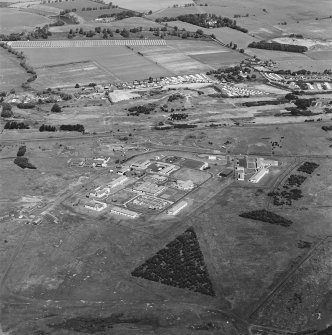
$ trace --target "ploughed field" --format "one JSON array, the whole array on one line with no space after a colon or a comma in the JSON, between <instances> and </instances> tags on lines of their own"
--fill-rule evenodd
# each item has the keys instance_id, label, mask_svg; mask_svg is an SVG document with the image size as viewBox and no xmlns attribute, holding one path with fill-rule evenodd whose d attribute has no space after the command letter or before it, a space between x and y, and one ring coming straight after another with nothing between
<instances>
[{"instance_id":1,"label":"ploughed field","mask_svg":"<svg viewBox=\"0 0 332 335\"><path fill-rule=\"evenodd\" d=\"M150 76L154 78L184 74L189 74L208 71L214 68L232 63L243 58L241 54L230 50L214 42L202 41L176 41L154 40L88 40L84 41L17 41L11 43L12 47L22 50L27 57L27 62L37 70L38 78L32 85L37 88L72 86L77 83L86 84L93 82L105 82L128 81L145 79ZM94 47L98 45L98 53Z\"/></svg>"}]
</instances>

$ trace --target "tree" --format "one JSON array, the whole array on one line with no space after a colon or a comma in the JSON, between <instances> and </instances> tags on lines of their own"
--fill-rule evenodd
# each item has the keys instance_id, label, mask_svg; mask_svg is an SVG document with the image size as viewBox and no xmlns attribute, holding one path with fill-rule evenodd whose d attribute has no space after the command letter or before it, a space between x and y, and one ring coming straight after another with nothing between
<instances>
[{"instance_id":1,"label":"tree","mask_svg":"<svg viewBox=\"0 0 332 335\"><path fill-rule=\"evenodd\" d=\"M120 35L125 38L129 38L130 34L129 35L129 30L128 32L125 28L121 31Z\"/></svg>"},{"instance_id":2,"label":"tree","mask_svg":"<svg viewBox=\"0 0 332 335\"><path fill-rule=\"evenodd\" d=\"M62 112L61 107L56 103L52 106L51 111L51 112L55 113L59 113Z\"/></svg>"},{"instance_id":3,"label":"tree","mask_svg":"<svg viewBox=\"0 0 332 335\"><path fill-rule=\"evenodd\" d=\"M77 83L76 82L75 88L80 88L80 85Z\"/></svg>"},{"instance_id":4,"label":"tree","mask_svg":"<svg viewBox=\"0 0 332 335\"><path fill-rule=\"evenodd\" d=\"M4 103L0 104L2 105L2 108L1 117L7 118L5 117L11 117L13 116L12 107L9 103L2 102Z\"/></svg>"}]
</instances>

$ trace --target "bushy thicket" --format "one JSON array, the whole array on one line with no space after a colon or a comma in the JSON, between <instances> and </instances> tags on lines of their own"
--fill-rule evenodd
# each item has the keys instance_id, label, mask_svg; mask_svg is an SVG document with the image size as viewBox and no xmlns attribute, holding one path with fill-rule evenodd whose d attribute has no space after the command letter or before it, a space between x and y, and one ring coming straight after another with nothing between
<instances>
[{"instance_id":1,"label":"bushy thicket","mask_svg":"<svg viewBox=\"0 0 332 335\"><path fill-rule=\"evenodd\" d=\"M36 167L32 164L29 162L28 158L24 157L16 157L14 161L15 164L20 167L24 169L28 168L29 169L36 169Z\"/></svg>"},{"instance_id":2,"label":"bushy thicket","mask_svg":"<svg viewBox=\"0 0 332 335\"><path fill-rule=\"evenodd\" d=\"M292 221L285 218L267 210L263 209L264 210L256 210L239 214L240 217L242 217L269 223L274 224L280 225L286 227L290 226L292 223Z\"/></svg>"},{"instance_id":3,"label":"bushy thicket","mask_svg":"<svg viewBox=\"0 0 332 335\"><path fill-rule=\"evenodd\" d=\"M204 260L198 241L196 234L193 228L189 228L174 240L168 244L154 256L148 259L145 263L141 265L132 272L132 276L139 277L167 285L181 288L185 288L193 291L212 296L215 296L215 294Z\"/></svg>"},{"instance_id":4,"label":"bushy thicket","mask_svg":"<svg viewBox=\"0 0 332 335\"><path fill-rule=\"evenodd\" d=\"M303 53L309 50L305 46L288 44L283 44L275 42L260 41L258 42L252 41L248 46L248 47L253 48L282 51L290 52Z\"/></svg>"},{"instance_id":5,"label":"bushy thicket","mask_svg":"<svg viewBox=\"0 0 332 335\"><path fill-rule=\"evenodd\" d=\"M74 125L68 124L70 125L60 125L60 130L63 131L75 131L84 133L85 129L83 125L79 124Z\"/></svg>"},{"instance_id":6,"label":"bushy thicket","mask_svg":"<svg viewBox=\"0 0 332 335\"><path fill-rule=\"evenodd\" d=\"M5 124L4 129L10 129L8 130L17 129L29 129L29 126L22 122L10 121Z\"/></svg>"}]
</instances>

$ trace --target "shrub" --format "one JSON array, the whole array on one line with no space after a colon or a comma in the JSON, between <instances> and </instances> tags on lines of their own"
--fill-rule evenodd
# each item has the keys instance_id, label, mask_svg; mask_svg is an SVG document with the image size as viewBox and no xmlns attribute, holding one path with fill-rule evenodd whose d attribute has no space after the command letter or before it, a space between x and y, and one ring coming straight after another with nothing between
<instances>
[{"instance_id":1,"label":"shrub","mask_svg":"<svg viewBox=\"0 0 332 335\"><path fill-rule=\"evenodd\" d=\"M52 106L51 111L51 112L55 113L59 113L62 112L61 107L56 103Z\"/></svg>"},{"instance_id":2,"label":"shrub","mask_svg":"<svg viewBox=\"0 0 332 335\"><path fill-rule=\"evenodd\" d=\"M24 156L26 152L26 146L20 146L18 150L17 155L19 157Z\"/></svg>"},{"instance_id":3,"label":"shrub","mask_svg":"<svg viewBox=\"0 0 332 335\"><path fill-rule=\"evenodd\" d=\"M16 157L14 161L15 164L20 167L24 169L28 168L29 169L36 169L36 167L32 164L29 162L28 158L24 157Z\"/></svg>"}]
</instances>

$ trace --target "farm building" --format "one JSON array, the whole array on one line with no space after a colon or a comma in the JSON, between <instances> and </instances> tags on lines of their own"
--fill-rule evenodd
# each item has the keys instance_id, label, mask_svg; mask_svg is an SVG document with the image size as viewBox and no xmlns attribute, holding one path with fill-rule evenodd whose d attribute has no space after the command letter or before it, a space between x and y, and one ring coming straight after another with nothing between
<instances>
[{"instance_id":1,"label":"farm building","mask_svg":"<svg viewBox=\"0 0 332 335\"><path fill-rule=\"evenodd\" d=\"M252 176L249 180L250 182L255 183L257 183L270 171L266 168L262 168Z\"/></svg>"},{"instance_id":2,"label":"farm building","mask_svg":"<svg viewBox=\"0 0 332 335\"><path fill-rule=\"evenodd\" d=\"M114 180L109 184L107 185L111 188L112 188L116 187L126 182L129 178L123 175L123 176L120 177Z\"/></svg>"},{"instance_id":3,"label":"farm building","mask_svg":"<svg viewBox=\"0 0 332 335\"><path fill-rule=\"evenodd\" d=\"M116 214L126 216L133 219L138 217L140 215L136 212L132 211L125 208L115 206L115 207L112 208L110 212L114 214Z\"/></svg>"},{"instance_id":4,"label":"farm building","mask_svg":"<svg viewBox=\"0 0 332 335\"><path fill-rule=\"evenodd\" d=\"M187 206L189 204L185 201L181 201L175 205L168 210L167 213L169 215L174 215L178 214L181 210Z\"/></svg>"},{"instance_id":5,"label":"farm building","mask_svg":"<svg viewBox=\"0 0 332 335\"><path fill-rule=\"evenodd\" d=\"M101 211L107 207L107 204L106 203L98 202L91 202L84 205L84 207L88 209L97 211Z\"/></svg>"}]
</instances>

